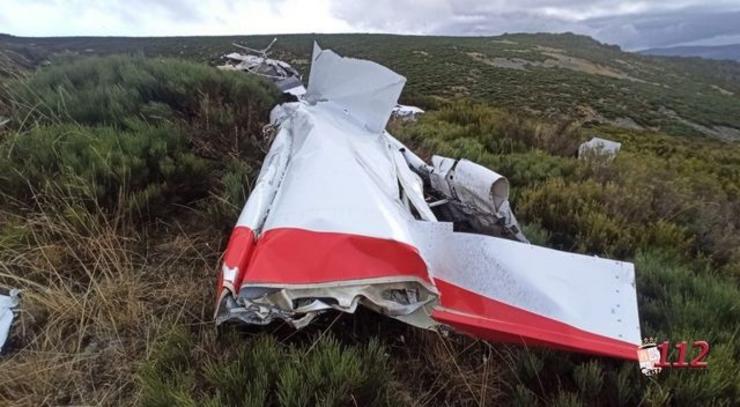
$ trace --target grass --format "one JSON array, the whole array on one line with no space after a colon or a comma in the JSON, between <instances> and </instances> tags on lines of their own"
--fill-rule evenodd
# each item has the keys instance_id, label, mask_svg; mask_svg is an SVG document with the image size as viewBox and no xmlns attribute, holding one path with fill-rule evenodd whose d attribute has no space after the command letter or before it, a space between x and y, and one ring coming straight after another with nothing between
<instances>
[{"instance_id":1,"label":"grass","mask_svg":"<svg viewBox=\"0 0 740 407\"><path fill-rule=\"evenodd\" d=\"M259 335L248 339L232 332L223 338L206 337L194 338L192 334L181 329L170 332L155 348L152 357L138 369L137 377L142 387L142 404L153 406L189 405L238 406L261 406L273 401L286 406L321 405L328 406L354 404L363 405L387 403L390 379L393 375L384 347L376 340L371 340L365 347L344 347L332 336L324 336L299 346L283 345L272 336Z\"/></svg>"},{"instance_id":2,"label":"grass","mask_svg":"<svg viewBox=\"0 0 740 407\"><path fill-rule=\"evenodd\" d=\"M268 84L236 73L220 72L201 64L170 59L115 56L71 59L1 84L0 110L13 121L0 131L0 285L23 288L22 310L0 365L0 405L119 404L158 405L684 405L732 405L740 399L738 353L740 253L738 208L740 150L733 144L654 131L636 131L566 119L547 119L466 99L441 101L418 93L435 108L415 123L393 123L390 131L425 156L435 153L475 160L511 178L513 204L532 241L553 247L635 261L643 333L673 341L707 339L713 346L707 371L665 372L653 380L642 377L634 363L488 343L461 336L421 331L364 310L352 315L327 314L301 332L278 325L262 329L227 326L218 331L212 325L215 277L228 232L247 196L266 146L259 134L278 95ZM623 150L612 163L578 160L574 155L579 143L595 134L623 142ZM618 52L593 45L592 53Z\"/></svg>"},{"instance_id":3,"label":"grass","mask_svg":"<svg viewBox=\"0 0 740 407\"><path fill-rule=\"evenodd\" d=\"M15 405L68 404L82 403L115 404L123 402L136 392L133 382L136 363L147 355L154 341L173 324L207 318L211 300L210 283L212 266L216 256L206 247L212 238L185 234L174 227L166 242L161 238L155 247L144 233L131 228L123 218L112 217L93 205L94 198L62 190L35 197L36 210L20 214L3 210L3 240L0 252L0 273L4 285L23 288L22 312L15 326L8 354L1 360L0 401Z\"/></svg>"}]
</instances>

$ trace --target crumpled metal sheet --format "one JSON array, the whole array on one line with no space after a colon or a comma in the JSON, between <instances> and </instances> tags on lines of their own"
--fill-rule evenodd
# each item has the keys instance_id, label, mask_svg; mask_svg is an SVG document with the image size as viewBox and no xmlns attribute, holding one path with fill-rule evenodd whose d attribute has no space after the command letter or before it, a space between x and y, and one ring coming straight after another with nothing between
<instances>
[{"instance_id":1,"label":"crumpled metal sheet","mask_svg":"<svg viewBox=\"0 0 740 407\"><path fill-rule=\"evenodd\" d=\"M266 57L269 47L264 50L256 50L260 55L245 54L234 52L224 55L224 57L228 62L222 65L218 66L219 69L233 71L244 71L256 75L264 77L273 82L283 93L287 93L299 97L305 94L306 90L303 85L301 76L298 71L286 62L279 60Z\"/></svg>"},{"instance_id":2,"label":"crumpled metal sheet","mask_svg":"<svg viewBox=\"0 0 740 407\"><path fill-rule=\"evenodd\" d=\"M437 324L429 316L432 311L430 305L435 304L438 297L421 286L405 281L382 281L375 280L366 283L358 281L346 285L336 284L313 284L300 287L260 287L252 286L241 290L237 298L230 298L221 313L216 316L216 322L220 323L231 320L239 320L250 324L265 325L277 320L282 320L297 328L303 328L322 312L332 310L354 313L359 304L383 314L421 328L431 328Z\"/></svg>"},{"instance_id":3,"label":"crumpled metal sheet","mask_svg":"<svg viewBox=\"0 0 740 407\"><path fill-rule=\"evenodd\" d=\"M9 335L14 317L14 311L20 302L20 290L16 289L11 289L8 295L0 295L0 350L3 347Z\"/></svg>"},{"instance_id":4,"label":"crumpled metal sheet","mask_svg":"<svg viewBox=\"0 0 740 407\"><path fill-rule=\"evenodd\" d=\"M344 58L316 46L308 92L300 101L277 106L271 113L272 124L279 128L252 193L239 218L223 259L216 322L235 320L259 325L282 319L296 327L304 326L327 309L353 313L359 304L422 328L450 327L486 339L531 344L635 360L640 334L632 264L563 252L491 236L454 231L452 223L438 220L435 210L456 201L474 209L473 218L490 218L509 225L516 224L508 202L508 183L503 176L471 162L437 157L429 166L383 129L403 85L402 77L374 63ZM450 199L432 204L426 200L430 188Z\"/></svg>"},{"instance_id":5,"label":"crumpled metal sheet","mask_svg":"<svg viewBox=\"0 0 740 407\"><path fill-rule=\"evenodd\" d=\"M406 81L404 77L383 66L371 61L342 57L330 50L322 50L318 44L314 43L313 54L306 99L311 102L322 100L332 103L365 126L372 132L379 133L383 131Z\"/></svg>"},{"instance_id":6,"label":"crumpled metal sheet","mask_svg":"<svg viewBox=\"0 0 740 407\"><path fill-rule=\"evenodd\" d=\"M473 232L497 236L503 236L512 237L522 242L529 243L520 228L509 203L509 183L506 177L480 165L464 159L457 160L434 155L432 159L433 167L426 167L429 174L431 188L435 191L440 193L449 201L445 208L450 221L465 223Z\"/></svg>"},{"instance_id":7,"label":"crumpled metal sheet","mask_svg":"<svg viewBox=\"0 0 740 407\"><path fill-rule=\"evenodd\" d=\"M365 259L376 256L361 249L356 253L349 252L358 245L357 236L381 238L394 236L393 240L410 242L409 232L404 230L403 218L413 219L408 206L395 199L378 199L378 197L401 197L402 191L397 183L387 183L385 179L404 179L403 183L420 195L412 197L413 204L425 208L420 180L408 167L394 143L383 134L374 134L354 123L335 119L338 112L333 104L326 103L310 104L299 102L277 106L271 113L271 120L279 129L248 201L237 223L237 229L262 237L262 242L270 241L264 237L288 229L355 232L332 240L330 254L338 247L345 247L347 257ZM255 269L266 262L275 270L286 267L269 260L251 259L242 263L252 267L243 273L237 270L239 261L225 261L222 273L224 291L220 299L221 306L216 318L218 322L234 319L261 324L281 318L297 327L305 325L319 312L331 309L353 312L359 303L395 318L423 327L435 325L426 306L438 297L434 285L413 275L404 275L403 271L359 277L346 272L346 279L327 282L255 281ZM334 166L319 164L331 162L342 168L342 173L337 173ZM334 176L334 183L315 182ZM428 217L434 220L434 215L426 208ZM367 137L356 138L358 130ZM311 309L304 308L305 303L311 304ZM332 192L341 189L343 194Z\"/></svg>"}]
</instances>

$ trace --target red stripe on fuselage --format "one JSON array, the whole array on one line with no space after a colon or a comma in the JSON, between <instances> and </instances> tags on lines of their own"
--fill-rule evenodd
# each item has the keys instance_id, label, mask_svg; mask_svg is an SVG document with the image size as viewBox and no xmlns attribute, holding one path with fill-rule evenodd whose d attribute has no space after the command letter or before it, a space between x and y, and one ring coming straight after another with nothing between
<instances>
[{"instance_id":1,"label":"red stripe on fuselage","mask_svg":"<svg viewBox=\"0 0 740 407\"><path fill-rule=\"evenodd\" d=\"M294 228L275 228L267 231L260 236L247 271L243 280L243 285L272 283L279 284L312 284L338 281L361 280L389 277L414 277L426 282L431 282L424 262L416 248L410 245L393 240L342 233L320 232Z\"/></svg>"},{"instance_id":2,"label":"red stripe on fuselage","mask_svg":"<svg viewBox=\"0 0 740 407\"><path fill-rule=\"evenodd\" d=\"M435 284L440 292L441 306L436 308L431 315L434 319L477 337L488 340L549 347L578 352L636 360L638 345L588 332L565 323L542 316L475 293L439 279L435 279Z\"/></svg>"},{"instance_id":3,"label":"red stripe on fuselage","mask_svg":"<svg viewBox=\"0 0 740 407\"><path fill-rule=\"evenodd\" d=\"M223 261L224 265L230 268L237 268L237 272L233 281L233 287L237 289L241 286L241 282L246 271L256 245L254 232L249 227L237 226L233 230L226 248Z\"/></svg>"}]
</instances>

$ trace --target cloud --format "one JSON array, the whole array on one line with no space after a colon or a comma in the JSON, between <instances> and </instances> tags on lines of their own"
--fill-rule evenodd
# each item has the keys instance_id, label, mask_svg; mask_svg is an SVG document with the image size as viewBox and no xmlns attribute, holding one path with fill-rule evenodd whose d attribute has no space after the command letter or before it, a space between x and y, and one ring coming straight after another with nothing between
<instances>
[{"instance_id":1,"label":"cloud","mask_svg":"<svg viewBox=\"0 0 740 407\"><path fill-rule=\"evenodd\" d=\"M227 35L310 32L343 32L352 31L352 27L346 22L333 16L330 10L330 0L316 0L310 2L310 7L306 7L307 2L302 0L121 0L95 1L68 0L0 0L0 18L7 21L0 28L0 32L29 36L98 35L118 36Z\"/></svg>"},{"instance_id":2,"label":"cloud","mask_svg":"<svg viewBox=\"0 0 740 407\"><path fill-rule=\"evenodd\" d=\"M144 36L171 35L213 35L318 32L388 32L406 34L475 35L495 35L507 32L558 32L569 31L590 35L601 41L618 44L630 49L698 42L706 43L740 37L740 0L715 0L711 2L696 0L674 0L669 2L656 0L399 0L134 0L85 1L80 0L0 0L0 31L20 35L42 36L57 35L121 35Z\"/></svg>"},{"instance_id":3,"label":"cloud","mask_svg":"<svg viewBox=\"0 0 740 407\"><path fill-rule=\"evenodd\" d=\"M332 10L336 16L357 27L402 32L454 35L494 35L506 32L557 32L570 31L590 35L602 41L619 44L629 49L668 45L717 37L726 37L740 34L740 0L714 1L710 6L706 1L688 0L663 1L607 0L525 0L513 1L435 0L420 2L409 0L357 0L350 2L334 0Z\"/></svg>"},{"instance_id":4,"label":"cloud","mask_svg":"<svg viewBox=\"0 0 740 407\"><path fill-rule=\"evenodd\" d=\"M701 41L707 43L712 43L711 39L721 40L721 38L740 35L740 10L736 11L716 12L697 7L676 12L608 19L597 19L586 22L595 37L609 42L618 43L630 48L671 46L678 44Z\"/></svg>"}]
</instances>

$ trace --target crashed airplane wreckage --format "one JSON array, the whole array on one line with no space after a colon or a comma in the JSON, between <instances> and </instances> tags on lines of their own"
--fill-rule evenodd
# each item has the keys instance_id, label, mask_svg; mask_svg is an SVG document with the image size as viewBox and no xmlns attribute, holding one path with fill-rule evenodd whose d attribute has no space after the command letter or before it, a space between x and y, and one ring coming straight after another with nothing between
<instances>
[{"instance_id":1,"label":"crashed airplane wreckage","mask_svg":"<svg viewBox=\"0 0 740 407\"><path fill-rule=\"evenodd\" d=\"M248 52L247 54L234 52L222 56L226 61L226 63L217 67L223 70L242 71L259 76L263 77L273 82L282 92L291 94L298 97L306 93L306 90L302 83L302 78L299 72L289 64L281 60L273 59L268 57L271 47L276 43L277 39L276 37L268 46L262 49L255 49L234 43L234 46Z\"/></svg>"},{"instance_id":2,"label":"crashed airplane wreckage","mask_svg":"<svg viewBox=\"0 0 740 407\"><path fill-rule=\"evenodd\" d=\"M218 284L217 323L236 321L262 325L281 319L300 329L326 309L353 313L359 304L420 328L457 330L483 339L541 346L635 360L640 337L633 264L558 251L529 244L520 229L508 203L509 184L506 178L470 161L434 156L429 166L384 129L405 83L405 78L374 62L343 57L315 45L307 92L298 102L281 104L271 111L271 122L278 130L255 185L228 243Z\"/></svg>"}]
</instances>

